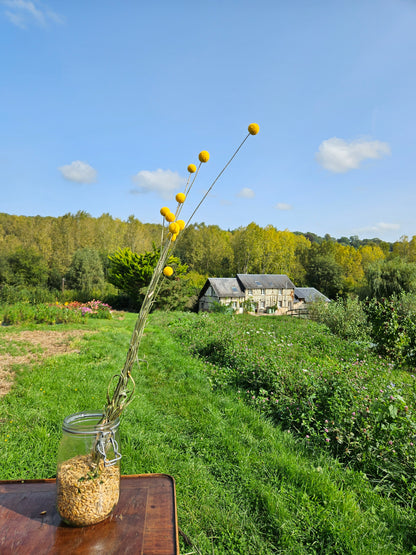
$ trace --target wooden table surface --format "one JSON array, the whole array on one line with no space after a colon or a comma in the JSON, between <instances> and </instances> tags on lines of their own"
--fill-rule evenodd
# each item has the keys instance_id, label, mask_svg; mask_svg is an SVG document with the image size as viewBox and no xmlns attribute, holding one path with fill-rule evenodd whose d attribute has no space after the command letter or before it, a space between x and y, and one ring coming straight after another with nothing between
<instances>
[{"instance_id":1,"label":"wooden table surface","mask_svg":"<svg viewBox=\"0 0 416 555\"><path fill-rule=\"evenodd\" d=\"M80 528L71 527L62 522L56 509L56 484L54 480L0 481L0 555L46 555L50 554L81 555L99 555L126 554L149 555L179 555L175 485L174 478L165 474L146 474L121 477L120 499L112 514L104 521L94 525Z\"/></svg>"}]
</instances>

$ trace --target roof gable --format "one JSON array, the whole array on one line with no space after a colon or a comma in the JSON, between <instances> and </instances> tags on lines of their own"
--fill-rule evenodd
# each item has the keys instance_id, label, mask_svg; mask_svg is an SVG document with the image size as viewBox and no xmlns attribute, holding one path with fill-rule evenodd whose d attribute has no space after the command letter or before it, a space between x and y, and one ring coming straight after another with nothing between
<instances>
[{"instance_id":1,"label":"roof gable","mask_svg":"<svg viewBox=\"0 0 416 555\"><path fill-rule=\"evenodd\" d=\"M295 287L295 299L300 300L307 302L313 302L319 300L325 301L329 302L331 300L315 288L311 287Z\"/></svg>"},{"instance_id":2,"label":"roof gable","mask_svg":"<svg viewBox=\"0 0 416 555\"><path fill-rule=\"evenodd\" d=\"M212 287L215 293L219 298L230 297L244 297L244 291L242 290L238 281L236 278L208 278L206 283L201 293L203 295L210 285Z\"/></svg>"}]
</instances>

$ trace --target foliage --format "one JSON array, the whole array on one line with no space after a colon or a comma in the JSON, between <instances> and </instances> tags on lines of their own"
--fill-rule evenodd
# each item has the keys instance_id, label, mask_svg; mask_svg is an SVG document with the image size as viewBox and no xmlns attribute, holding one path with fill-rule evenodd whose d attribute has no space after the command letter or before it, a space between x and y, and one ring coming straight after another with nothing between
<instances>
[{"instance_id":1,"label":"foliage","mask_svg":"<svg viewBox=\"0 0 416 555\"><path fill-rule=\"evenodd\" d=\"M128 295L133 305L137 308L143 300L146 292L146 288L149 284L152 277L153 271L160 257L160 250L153 246L153 250L142 254L134 253L128 248L120 249L109 257L108 281ZM167 261L167 264L175 266L175 276L179 278L185 274L187 269L187 265L182 265L178 257L170 256ZM177 282L175 278L170 286L164 283L164 288L158 296L158 304L165 303L169 293ZM172 306L176 305L172 300Z\"/></svg>"},{"instance_id":2,"label":"foliage","mask_svg":"<svg viewBox=\"0 0 416 555\"><path fill-rule=\"evenodd\" d=\"M48 276L48 267L44 258L32 248L26 249L22 247L18 247L15 251L0 257L0 283L17 286L42 287L47 284Z\"/></svg>"},{"instance_id":3,"label":"foliage","mask_svg":"<svg viewBox=\"0 0 416 555\"><path fill-rule=\"evenodd\" d=\"M371 335L376 345L377 350L381 355L389 358L399 365L415 366L416 362L416 324L415 320L416 314L413 296L403 296L404 302L402 302L400 297L393 296L388 298L366 300L365 307L371 327Z\"/></svg>"},{"instance_id":4,"label":"foliage","mask_svg":"<svg viewBox=\"0 0 416 555\"><path fill-rule=\"evenodd\" d=\"M343 282L341 268L335 259L335 244L324 242L321 245L313 244L305 256L304 266L306 271L305 280L309 287L314 287L328 297L332 299L336 298L342 290Z\"/></svg>"},{"instance_id":5,"label":"foliage","mask_svg":"<svg viewBox=\"0 0 416 555\"><path fill-rule=\"evenodd\" d=\"M416 466L416 391L415 378L399 372L380 358L375 357L361 345L340 339L330 333L327 328L310 321L279 318L215 315L205 316L181 321L176 327L176 333L191 352L206 362L206 371L214 386L222 388L232 385L238 389L242 398L268 415L314 448L325 449L345 464L365 473L373 485L387 495L394 496L402 502L412 505L416 494L415 470Z\"/></svg>"},{"instance_id":6,"label":"foliage","mask_svg":"<svg viewBox=\"0 0 416 555\"><path fill-rule=\"evenodd\" d=\"M379 261L368 266L366 273L367 288L366 291L368 296L380 299L384 297L388 297L406 292L414 291L416 286L416 263L412 262L406 262L406 260L399 258L395 258L385 261Z\"/></svg>"},{"instance_id":7,"label":"foliage","mask_svg":"<svg viewBox=\"0 0 416 555\"><path fill-rule=\"evenodd\" d=\"M339 299L329 302L317 301L308 306L309 317L319 322L324 324L335 334L346 339L360 341L369 341L367 317L362 304L356 297L348 297L344 299Z\"/></svg>"},{"instance_id":8,"label":"foliage","mask_svg":"<svg viewBox=\"0 0 416 555\"><path fill-rule=\"evenodd\" d=\"M87 247L77 250L74 256L66 278L68 287L78 290L84 293L90 294L95 289L103 287L104 283L104 274L102 261L97 251L90 248Z\"/></svg>"},{"instance_id":9,"label":"foliage","mask_svg":"<svg viewBox=\"0 0 416 555\"><path fill-rule=\"evenodd\" d=\"M33 323L57 324L68 323L80 323L88 318L111 319L111 307L104 302L93 300L87 303L82 303L76 302L61 304L57 303L51 304L42 303L34 305L27 302L21 302L11 305L5 307L3 315L3 325L15 325Z\"/></svg>"},{"instance_id":10,"label":"foliage","mask_svg":"<svg viewBox=\"0 0 416 555\"><path fill-rule=\"evenodd\" d=\"M214 553L218 555L251 555L280 553L302 555L321 553L341 555L364 553L387 555L410 553L415 542L416 513L376 493L362 473L343 468L322 449L318 452L309 451L305 442L273 425L270 419L263 418L254 407L246 405L232 389L222 389L219 393L210 387L205 363L190 356L169 331L182 325L186 328L193 315L153 313L142 346L148 364L143 365L137 380L138 398L128 407L121 425L122 474L169 473L175 477L179 526L189 540L186 544L181 536L181 553ZM77 352L45 360L30 367L20 366L12 391L0 402L0 479L34 479L55 477L56 470L55 454L61 434L60 422L69 414L79 411L79 407L98 408L105 403L104 396L97 395L107 383L107 377L117 372L124 362L126 341L136 316L127 314L124 320L89 320L84 328L96 331L76 341ZM2 328L0 336L0 348L12 343L11 328ZM64 325L62 329L69 332L77 327ZM262 328L262 319L255 319Z\"/></svg>"},{"instance_id":11,"label":"foliage","mask_svg":"<svg viewBox=\"0 0 416 555\"><path fill-rule=\"evenodd\" d=\"M240 273L286 273L297 286L313 286L333 299L352 293L359 294L361 298L376 296L380 297L403 291L414 291L416 285L411 264L416 264L416 236L411 238L403 237L391 245L376 238L362 240L355 236L336 239L328 235L320 237L311 232L305 233L279 230L272 226L261 227L253 222L246 226L232 230L223 230L214 225L194 224L188 226L176 247L177 256L194 272L201 275L228 277ZM61 289L62 278L66 277L77 251L87 248L96 251L100 256L105 273L107 256L121 249L127 248L136 253L151 252L153 244L159 243L163 226L156 224L144 224L131 216L124 222L106 213L95 219L84 211L74 214L67 214L57 218L16 216L0 213L0 285L47 286L52 290Z\"/></svg>"},{"instance_id":12,"label":"foliage","mask_svg":"<svg viewBox=\"0 0 416 555\"><path fill-rule=\"evenodd\" d=\"M56 300L57 291L50 290L44 287L36 287L14 286L5 284L0 287L0 304L12 304L25 301L34 304L52 302Z\"/></svg>"}]
</instances>

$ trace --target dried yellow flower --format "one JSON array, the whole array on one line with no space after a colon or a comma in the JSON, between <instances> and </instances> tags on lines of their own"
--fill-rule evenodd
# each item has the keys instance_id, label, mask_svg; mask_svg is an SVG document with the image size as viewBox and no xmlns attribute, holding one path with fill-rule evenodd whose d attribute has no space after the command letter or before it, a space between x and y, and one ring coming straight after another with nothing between
<instances>
[{"instance_id":1,"label":"dried yellow flower","mask_svg":"<svg viewBox=\"0 0 416 555\"><path fill-rule=\"evenodd\" d=\"M169 226L169 230L172 234L176 234L179 233L180 229L180 228L177 222L171 222Z\"/></svg>"},{"instance_id":2,"label":"dried yellow flower","mask_svg":"<svg viewBox=\"0 0 416 555\"><path fill-rule=\"evenodd\" d=\"M178 193L175 198L178 203L184 203L185 199L186 199L186 195L183 193Z\"/></svg>"},{"instance_id":3,"label":"dried yellow flower","mask_svg":"<svg viewBox=\"0 0 416 555\"><path fill-rule=\"evenodd\" d=\"M165 219L169 222L174 222L175 218L175 215L171 212L170 211L166 214L165 215Z\"/></svg>"},{"instance_id":4,"label":"dried yellow flower","mask_svg":"<svg viewBox=\"0 0 416 555\"><path fill-rule=\"evenodd\" d=\"M178 234L179 233L174 233L176 234L172 234L171 239L172 242L175 242L177 238Z\"/></svg>"},{"instance_id":5,"label":"dried yellow flower","mask_svg":"<svg viewBox=\"0 0 416 555\"><path fill-rule=\"evenodd\" d=\"M256 135L259 131L259 125L256 123L252 123L248 126L248 130L251 135Z\"/></svg>"},{"instance_id":6,"label":"dried yellow flower","mask_svg":"<svg viewBox=\"0 0 416 555\"><path fill-rule=\"evenodd\" d=\"M200 162L204 163L208 161L210 156L208 152L206 151L201 151L199 154L199 158Z\"/></svg>"},{"instance_id":7,"label":"dried yellow flower","mask_svg":"<svg viewBox=\"0 0 416 555\"><path fill-rule=\"evenodd\" d=\"M171 212L170 211L168 207L162 207L160 210L160 214L165 217L167 213Z\"/></svg>"},{"instance_id":8,"label":"dried yellow flower","mask_svg":"<svg viewBox=\"0 0 416 555\"><path fill-rule=\"evenodd\" d=\"M197 168L196 167L194 164L189 164L187 169L189 173L195 173Z\"/></svg>"},{"instance_id":9,"label":"dried yellow flower","mask_svg":"<svg viewBox=\"0 0 416 555\"><path fill-rule=\"evenodd\" d=\"M172 267L168 266L166 266L163 270L163 274L167 277L169 277L173 275L173 271Z\"/></svg>"},{"instance_id":10,"label":"dried yellow flower","mask_svg":"<svg viewBox=\"0 0 416 555\"><path fill-rule=\"evenodd\" d=\"M180 230L183 230L185 227L185 221L180 219L175 222L178 224Z\"/></svg>"}]
</instances>

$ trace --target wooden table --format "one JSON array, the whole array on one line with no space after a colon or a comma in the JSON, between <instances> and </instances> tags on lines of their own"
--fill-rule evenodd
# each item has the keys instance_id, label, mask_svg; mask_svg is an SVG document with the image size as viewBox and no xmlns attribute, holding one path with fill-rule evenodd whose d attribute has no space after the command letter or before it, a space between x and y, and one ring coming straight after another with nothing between
<instances>
[{"instance_id":1,"label":"wooden table","mask_svg":"<svg viewBox=\"0 0 416 555\"><path fill-rule=\"evenodd\" d=\"M49 554L82 555L109 555L116 554L159 555L179 555L175 485L174 478L165 474L121 476L120 500L113 512L105 521L88 527L76 528L71 527L62 522L56 510L56 485L54 480L0 481L0 555L45 555Z\"/></svg>"}]
</instances>

